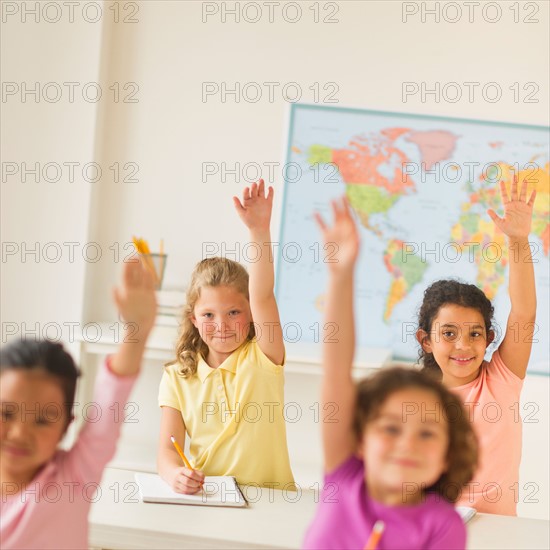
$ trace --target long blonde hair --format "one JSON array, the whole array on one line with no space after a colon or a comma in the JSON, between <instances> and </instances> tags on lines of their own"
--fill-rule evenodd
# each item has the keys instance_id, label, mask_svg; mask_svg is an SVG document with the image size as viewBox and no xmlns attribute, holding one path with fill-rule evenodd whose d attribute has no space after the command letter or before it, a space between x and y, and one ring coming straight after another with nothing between
<instances>
[{"instance_id":1,"label":"long blonde hair","mask_svg":"<svg viewBox=\"0 0 550 550\"><path fill-rule=\"evenodd\" d=\"M207 287L230 286L245 296L249 301L249 292L248 288L249 276L244 267L235 261L220 257L212 257L201 261L196 266L192 274L191 279L186 295L186 305L184 309L180 335L176 347L176 359L166 366L177 363L180 365L179 374L186 378L190 377L196 373L200 353L204 359L208 354L208 347L201 337L198 330L193 324L191 320L196 303L200 296L202 288ZM247 340L252 339L255 335L254 324L251 322Z\"/></svg>"}]
</instances>

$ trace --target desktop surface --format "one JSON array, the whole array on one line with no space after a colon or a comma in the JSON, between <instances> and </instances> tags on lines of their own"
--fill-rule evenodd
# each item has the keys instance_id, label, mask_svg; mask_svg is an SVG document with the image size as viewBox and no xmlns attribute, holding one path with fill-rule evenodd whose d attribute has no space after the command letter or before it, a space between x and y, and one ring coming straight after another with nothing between
<instances>
[{"instance_id":1,"label":"desktop surface","mask_svg":"<svg viewBox=\"0 0 550 550\"><path fill-rule=\"evenodd\" d=\"M305 532L315 512L319 496L317 492L309 489L297 493L272 489L244 488L244 492L249 501L248 508L224 508L180 505L141 503L133 471L107 468L90 515L90 544L91 548L128 549L175 549L300 548ZM485 514L478 514L467 523L468 535L468 550L497 549L501 550L550 549L550 522L542 520Z\"/></svg>"}]
</instances>

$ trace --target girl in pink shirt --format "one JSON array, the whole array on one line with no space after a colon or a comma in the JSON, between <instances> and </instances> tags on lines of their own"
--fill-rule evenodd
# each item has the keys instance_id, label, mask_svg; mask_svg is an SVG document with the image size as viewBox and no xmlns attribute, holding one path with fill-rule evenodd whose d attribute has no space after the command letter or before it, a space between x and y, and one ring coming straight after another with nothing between
<instances>
[{"instance_id":1,"label":"girl in pink shirt","mask_svg":"<svg viewBox=\"0 0 550 550\"><path fill-rule=\"evenodd\" d=\"M0 548L88 549L88 513L92 502L102 498L98 485L104 468L114 454L121 424L113 413L113 405L124 407L139 370L146 341L155 319L156 305L152 273L139 262L124 263L124 283L114 291L115 303L128 328L118 352L107 360L98 373L90 415L71 450L64 451L57 448L73 418L72 414L78 370L72 358L59 343L47 341L16 341L0 349L0 403L2 415L0 426L0 479L2 494L0 509Z\"/></svg>"},{"instance_id":2,"label":"girl in pink shirt","mask_svg":"<svg viewBox=\"0 0 550 550\"><path fill-rule=\"evenodd\" d=\"M421 346L420 357L426 370L436 373L445 385L460 397L466 408L468 419L472 422L480 443L480 467L472 481L463 492L459 503L475 507L478 511L515 516L518 499L522 430L519 408L520 395L530 355L536 316L536 298L533 265L528 238L530 232L535 190L526 201L527 183L523 182L520 193L515 177L509 198L504 182L501 182L501 195L504 208L504 218L500 218L492 209L488 211L489 216L508 239L510 274L509 291L511 306L505 337L489 362L483 361L486 349L496 336L492 328L493 307L483 292L474 285L450 280L437 281L426 290L419 314L417 338Z\"/></svg>"},{"instance_id":3,"label":"girl in pink shirt","mask_svg":"<svg viewBox=\"0 0 550 550\"><path fill-rule=\"evenodd\" d=\"M470 480L477 462L477 442L469 423L465 418L460 400L431 376L413 369L385 368L356 386L352 378L352 364L355 345L353 307L353 275L359 248L359 237L346 200L332 203L335 219L334 227L329 227L317 216L326 243L336 244L337 255L331 259L324 325L322 397L324 416L322 422L325 483L315 517L306 534L304 549L362 549L370 539L375 523L383 522L384 530L376 547L380 549L465 549L466 533L464 524L452 505L463 485Z\"/></svg>"}]
</instances>

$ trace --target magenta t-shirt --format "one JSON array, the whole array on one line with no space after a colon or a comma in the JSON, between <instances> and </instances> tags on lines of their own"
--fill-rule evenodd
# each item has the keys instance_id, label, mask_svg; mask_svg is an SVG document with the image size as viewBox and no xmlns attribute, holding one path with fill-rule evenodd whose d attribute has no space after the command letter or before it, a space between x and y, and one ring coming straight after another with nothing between
<instances>
[{"instance_id":1,"label":"magenta t-shirt","mask_svg":"<svg viewBox=\"0 0 550 550\"><path fill-rule=\"evenodd\" d=\"M325 475L325 481L314 520L307 531L303 545L303 549L363 549L368 540L375 522L381 519L386 525L378 546L378 550L397 549L464 549L466 545L466 531L463 521L452 505L437 494L427 494L423 503L410 506L387 506L375 501L369 496L364 479L364 462L353 455L331 473Z\"/></svg>"}]
</instances>

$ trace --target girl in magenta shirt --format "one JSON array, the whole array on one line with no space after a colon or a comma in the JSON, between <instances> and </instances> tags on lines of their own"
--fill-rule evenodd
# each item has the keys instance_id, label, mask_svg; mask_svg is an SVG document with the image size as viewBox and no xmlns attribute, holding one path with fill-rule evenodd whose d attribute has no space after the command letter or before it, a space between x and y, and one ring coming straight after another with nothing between
<instances>
[{"instance_id":1,"label":"girl in magenta shirt","mask_svg":"<svg viewBox=\"0 0 550 550\"><path fill-rule=\"evenodd\" d=\"M139 262L124 263L124 278L122 286L115 291L114 296L120 315L127 323L128 330L118 352L107 360L98 372L90 415L72 448L66 452L57 448L73 418L72 414L78 370L72 358L60 344L47 341L19 341L11 343L0 350L0 403L2 414L0 426L0 478L2 494L0 509L0 548L88 549L88 515L91 504L102 497L96 491L104 468L114 454L122 422L113 415L113 405L123 409L139 371L146 341L155 319L156 305L152 273Z\"/></svg>"},{"instance_id":2,"label":"girl in magenta shirt","mask_svg":"<svg viewBox=\"0 0 550 550\"><path fill-rule=\"evenodd\" d=\"M459 400L432 377L412 369L385 369L356 385L352 378L352 364L355 346L353 308L353 275L359 248L358 234L347 201L332 204L335 222L330 228L316 215L326 243L336 244L337 254L328 264L330 269L324 324L322 399L325 415L322 424L325 476L325 483L316 515L305 536L304 549L363 549L370 537L375 523L382 520L385 529L377 546L380 550L398 548L416 549L441 548L464 549L466 544L465 526L452 505L463 485L471 479L477 460L477 442Z\"/></svg>"}]
</instances>

